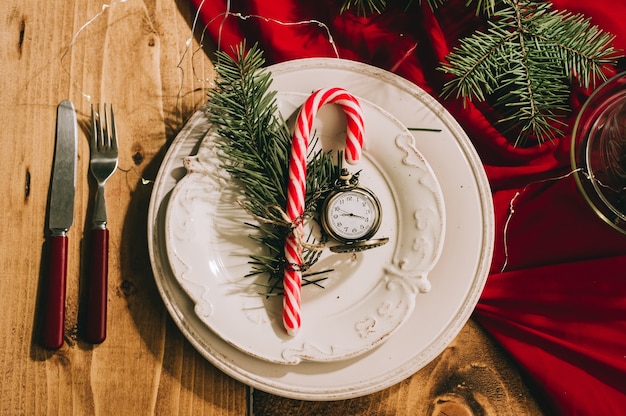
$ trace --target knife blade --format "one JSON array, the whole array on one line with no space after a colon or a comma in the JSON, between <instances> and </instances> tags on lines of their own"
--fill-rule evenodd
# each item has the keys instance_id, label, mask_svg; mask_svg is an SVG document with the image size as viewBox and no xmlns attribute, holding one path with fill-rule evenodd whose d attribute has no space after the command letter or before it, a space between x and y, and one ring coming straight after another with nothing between
<instances>
[{"instance_id":1,"label":"knife blade","mask_svg":"<svg viewBox=\"0 0 626 416\"><path fill-rule=\"evenodd\" d=\"M56 140L49 201L48 227L50 231L49 244L49 252L50 260L49 264L48 285L45 295L46 299L42 342L43 346L49 349L59 349L63 344L65 312L66 283L68 252L68 239L67 234L73 222L75 189L76 185L76 168L78 137L77 130L76 112L72 102L65 100L60 103L57 108L56 133Z\"/></svg>"}]
</instances>

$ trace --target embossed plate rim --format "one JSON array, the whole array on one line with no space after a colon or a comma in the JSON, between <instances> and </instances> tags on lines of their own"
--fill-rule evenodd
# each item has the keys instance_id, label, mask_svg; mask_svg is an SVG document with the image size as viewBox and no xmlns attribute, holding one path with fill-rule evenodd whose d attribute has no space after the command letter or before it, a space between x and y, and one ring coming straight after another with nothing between
<instances>
[{"instance_id":1,"label":"embossed plate rim","mask_svg":"<svg viewBox=\"0 0 626 416\"><path fill-rule=\"evenodd\" d=\"M420 123L427 116L436 118L450 134L449 138L435 140L432 135L419 135L421 150L429 160L442 186L446 200L446 240L440 261L431 274L432 280L453 276L459 288L453 309L430 320L441 329L433 339L422 339L420 330L426 319L415 311L406 323L392 338L375 350L357 359L331 363L303 363L297 366L285 366L258 360L234 348L211 332L193 313L193 303L172 276L164 251L164 212L172 187L183 176L182 158L192 153L208 129L208 121L201 110L191 117L167 151L155 182L148 212L148 247L156 284L169 313L183 334L199 353L219 369L237 380L273 394L300 400L336 400L353 398L376 392L396 384L423 368L444 350L468 320L477 302L487 277L493 252L494 230L493 208L489 184L478 155L463 130L445 109L423 90L399 76L366 64L333 58L310 58L281 63L271 67L276 90L307 91L332 85L340 85L384 108L405 124Z\"/></svg>"},{"instance_id":2,"label":"embossed plate rim","mask_svg":"<svg viewBox=\"0 0 626 416\"><path fill-rule=\"evenodd\" d=\"M173 189L165 217L167 256L175 278L196 304L195 313L215 333L230 344L257 358L281 364L298 364L303 361L321 362L343 360L363 354L384 342L396 332L411 314L421 294L431 289L428 274L440 256L445 230L445 211L442 191L431 168L414 144L415 138L399 121L378 106L360 97L366 127L362 161L349 168L360 171L360 183L373 189L383 204L383 223L377 235L391 238L387 245L367 252L334 254L325 250L317 265L331 263L335 272L330 273L323 289L313 286L303 287L302 306L303 326L295 337L285 334L280 317L280 297L260 297L253 278L243 277L250 271L247 254L255 249L246 234L252 231L243 222L254 222L229 195L229 178L219 167L222 162L216 154L214 136L210 134L201 142L197 155L186 159L187 174ZM337 108L321 109L313 129L329 143L341 142L344 119ZM284 117L292 116L309 95L295 92L278 92L277 99ZM410 197L403 196L409 189Z\"/></svg>"}]
</instances>

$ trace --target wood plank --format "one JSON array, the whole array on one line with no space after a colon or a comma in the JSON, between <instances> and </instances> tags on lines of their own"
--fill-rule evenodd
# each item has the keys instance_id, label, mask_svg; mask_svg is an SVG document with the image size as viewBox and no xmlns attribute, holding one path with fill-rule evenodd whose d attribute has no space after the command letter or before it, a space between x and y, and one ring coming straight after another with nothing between
<instances>
[{"instance_id":1,"label":"wood plank","mask_svg":"<svg viewBox=\"0 0 626 416\"><path fill-rule=\"evenodd\" d=\"M146 231L146 213L152 187L142 179L154 177L165 150L186 118L204 100L203 83L188 75L195 71L208 80L212 75L212 66L204 54L192 56L187 51L198 46L193 39L189 47L191 12L186 5L170 1L137 1L115 2L103 11L101 2L32 1L1 5L2 35L9 47L3 48L0 72L4 97L0 117L5 143L9 143L0 172L6 177L4 198L0 201L2 224L5 230L0 257L0 303L6 309L0 324L4 347L0 353L0 414L183 414L238 415L246 414L246 387L217 370L194 350L171 321L158 294L149 262ZM69 233L70 245L67 292L66 345L56 353L43 350L37 344L39 318L37 314L46 277L45 212L54 144L56 104L67 97L75 103L80 125L78 175L74 225ZM79 322L81 280L85 275L94 184L88 180L88 105L105 101L114 103L120 139L120 167L107 186L110 234L109 329L107 341L96 347L81 342Z\"/></svg>"},{"instance_id":2,"label":"wood plank","mask_svg":"<svg viewBox=\"0 0 626 416\"><path fill-rule=\"evenodd\" d=\"M330 402L313 402L293 400L279 397L257 390L254 395L254 406L255 416L284 415L297 414L303 416L339 414L346 416L376 416L383 415L406 416L421 415L444 416L462 416L483 415L488 416L511 415L542 415L542 411L519 372L504 353L477 324L470 320L451 344L442 354L418 372L400 383L377 393L353 399Z\"/></svg>"}]
</instances>

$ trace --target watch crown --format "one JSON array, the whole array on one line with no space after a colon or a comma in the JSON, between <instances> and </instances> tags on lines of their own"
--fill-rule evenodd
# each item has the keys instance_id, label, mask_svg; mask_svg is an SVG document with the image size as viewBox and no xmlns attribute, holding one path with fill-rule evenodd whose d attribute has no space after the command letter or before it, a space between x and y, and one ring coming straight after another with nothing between
<instances>
[{"instance_id":1,"label":"watch crown","mask_svg":"<svg viewBox=\"0 0 626 416\"><path fill-rule=\"evenodd\" d=\"M359 172L353 174L346 169L347 168L342 168L336 182L336 186L341 189L346 189L353 188L357 186L359 181L358 176L359 178Z\"/></svg>"}]
</instances>

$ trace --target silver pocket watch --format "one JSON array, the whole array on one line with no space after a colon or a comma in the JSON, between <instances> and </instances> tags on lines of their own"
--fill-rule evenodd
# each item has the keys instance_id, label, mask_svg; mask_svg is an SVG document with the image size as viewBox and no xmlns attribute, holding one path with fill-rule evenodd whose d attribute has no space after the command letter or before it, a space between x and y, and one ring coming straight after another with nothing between
<instances>
[{"instance_id":1,"label":"silver pocket watch","mask_svg":"<svg viewBox=\"0 0 626 416\"><path fill-rule=\"evenodd\" d=\"M331 251L339 253L344 252L357 252L380 246L388 242L388 238L371 239L380 228L382 217L382 208L379 200L372 191L364 187L359 186L358 173L353 175L346 169L341 169L339 177L335 182L333 187L323 202L321 210L321 224L324 231L332 238L341 243L330 247Z\"/></svg>"}]
</instances>

